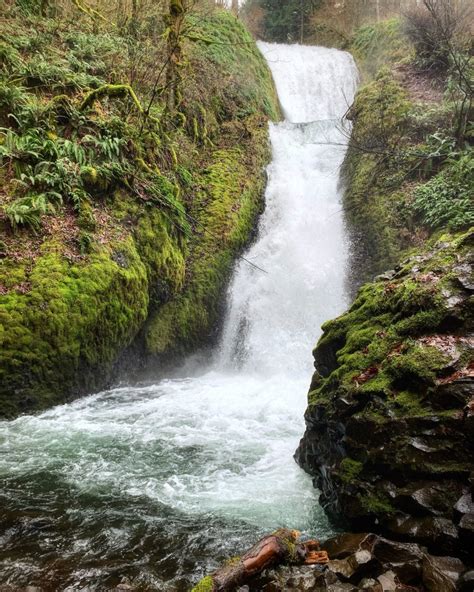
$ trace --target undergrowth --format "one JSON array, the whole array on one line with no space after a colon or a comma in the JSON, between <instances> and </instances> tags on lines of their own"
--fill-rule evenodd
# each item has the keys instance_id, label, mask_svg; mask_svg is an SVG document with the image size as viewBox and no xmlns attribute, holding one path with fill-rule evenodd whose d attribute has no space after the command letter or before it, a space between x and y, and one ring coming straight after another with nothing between
<instances>
[{"instance_id":1,"label":"undergrowth","mask_svg":"<svg viewBox=\"0 0 474 592\"><path fill-rule=\"evenodd\" d=\"M131 346L143 356L191 348L210 334L217 317L218 304L234 257L248 238L261 204L264 166L268 158L266 120L279 114L271 76L251 37L233 16L223 9L187 17L180 106L176 113L167 112L164 69L166 62L166 21L159 14L133 22L93 21L86 14L57 12L54 18L41 18L33 5L10 2L0 24L0 282L0 326L1 364L0 415L10 415L56 403L68 395L94 390L112 375L118 356ZM144 328L146 319L153 330L153 340ZM169 307L173 310L173 325L169 325Z\"/></svg>"}]
</instances>

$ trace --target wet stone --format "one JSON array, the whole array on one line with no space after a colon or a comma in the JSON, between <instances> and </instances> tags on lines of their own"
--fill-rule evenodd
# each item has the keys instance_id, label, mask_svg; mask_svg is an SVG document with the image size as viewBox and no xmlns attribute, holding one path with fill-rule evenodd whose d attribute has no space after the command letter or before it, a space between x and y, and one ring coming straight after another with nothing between
<instances>
[{"instance_id":1,"label":"wet stone","mask_svg":"<svg viewBox=\"0 0 474 592\"><path fill-rule=\"evenodd\" d=\"M474 570L470 570L463 573L458 583L460 592L472 592L474 589Z\"/></svg>"},{"instance_id":2,"label":"wet stone","mask_svg":"<svg viewBox=\"0 0 474 592\"><path fill-rule=\"evenodd\" d=\"M471 493L467 493L459 498L454 507L455 512L461 515L468 514L474 514L474 502Z\"/></svg>"},{"instance_id":3,"label":"wet stone","mask_svg":"<svg viewBox=\"0 0 474 592\"><path fill-rule=\"evenodd\" d=\"M423 583L429 592L456 592L457 588L457 582L459 581L461 574L465 569L463 564L459 559L450 557L437 557L426 555L423 564Z\"/></svg>"},{"instance_id":4,"label":"wet stone","mask_svg":"<svg viewBox=\"0 0 474 592\"><path fill-rule=\"evenodd\" d=\"M378 537L373 534L364 533L358 534L345 533L330 539L323 543L322 548L327 551L330 558L333 559L342 559L347 557L360 550L366 550L371 551Z\"/></svg>"},{"instance_id":5,"label":"wet stone","mask_svg":"<svg viewBox=\"0 0 474 592\"><path fill-rule=\"evenodd\" d=\"M398 585L396 575L393 571L388 571L378 577L377 580L381 586L381 592L397 592L400 588Z\"/></svg>"}]
</instances>

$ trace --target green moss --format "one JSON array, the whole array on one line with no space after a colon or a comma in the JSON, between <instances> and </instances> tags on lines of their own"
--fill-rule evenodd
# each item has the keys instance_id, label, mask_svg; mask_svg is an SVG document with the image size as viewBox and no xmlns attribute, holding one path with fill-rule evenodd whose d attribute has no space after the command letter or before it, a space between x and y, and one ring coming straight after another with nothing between
<instances>
[{"instance_id":1,"label":"green moss","mask_svg":"<svg viewBox=\"0 0 474 592\"><path fill-rule=\"evenodd\" d=\"M213 580L211 576L207 576L201 580L192 590L192 592L213 592L214 590L214 584Z\"/></svg>"},{"instance_id":2,"label":"green moss","mask_svg":"<svg viewBox=\"0 0 474 592\"><path fill-rule=\"evenodd\" d=\"M189 36L193 43L192 53L203 56L218 68L221 73L219 80L219 86L213 98L214 106L220 109L230 108L230 104L224 105L222 96L224 89L227 96L226 103L230 99L233 103L232 107L238 117L246 117L263 112L271 119L277 119L279 115L278 101L270 72L252 37L242 24L232 13L224 11L217 11L206 18L189 16L193 31ZM241 67L242 62L246 64L245 73Z\"/></svg>"},{"instance_id":3,"label":"green moss","mask_svg":"<svg viewBox=\"0 0 474 592\"><path fill-rule=\"evenodd\" d=\"M445 368L449 359L435 347L420 346L416 344L407 344L403 352L388 359L384 365L385 370L392 378L396 384L403 384L407 383L413 386L417 384L423 384L432 385L439 374L439 370Z\"/></svg>"},{"instance_id":4,"label":"green moss","mask_svg":"<svg viewBox=\"0 0 474 592\"><path fill-rule=\"evenodd\" d=\"M20 143L11 155L12 166L1 170L7 204L18 196L10 177L26 172L39 153L54 175L54 191L49 193L56 209L35 235L23 229L5 242L4 256L0 260L0 339L2 343L0 414L11 415L61 402L66 396L96 390L111 376L117 357L131 344L150 354L167 354L188 350L207 339L218 319L223 292L235 257L249 238L262 205L265 166L269 157L266 119L280 115L271 73L251 36L233 15L218 9L189 19L184 47L186 75L182 90L183 111L176 126L161 126L164 106L158 97L144 126L140 111L151 91L149 79L128 86L129 42L113 28L96 33L82 32L80 19L17 19L13 10L0 24L5 70L0 73L0 124L15 126L8 137ZM137 42L145 59L161 59L145 28ZM74 170L59 171L58 162ZM8 33L17 27L18 35Z\"/></svg>"},{"instance_id":5,"label":"green moss","mask_svg":"<svg viewBox=\"0 0 474 592\"><path fill-rule=\"evenodd\" d=\"M240 148L235 148L213 151L211 163L199 178L202 189L193 205L193 216L198 222L197 234L190 245L190 264L187 270L187 280L182 294L162 307L151 319L146 336L147 350L153 354L160 354L192 347L204 334L208 334L218 318L220 301L236 254L245 244L251 233L255 218L262 206L264 180L262 167L268 156L267 139L263 129L255 124L247 144L247 155ZM247 160L249 153L252 160Z\"/></svg>"},{"instance_id":6,"label":"green moss","mask_svg":"<svg viewBox=\"0 0 474 592\"><path fill-rule=\"evenodd\" d=\"M389 515L395 512L394 508L387 497L382 494L368 494L364 495L359 495L358 497L361 504L365 511L371 514L380 515Z\"/></svg>"},{"instance_id":7,"label":"green moss","mask_svg":"<svg viewBox=\"0 0 474 592\"><path fill-rule=\"evenodd\" d=\"M344 482L349 483L355 480L361 472L363 468L363 463L347 457L342 460L338 468L338 472L340 477Z\"/></svg>"},{"instance_id":8,"label":"green moss","mask_svg":"<svg viewBox=\"0 0 474 592\"><path fill-rule=\"evenodd\" d=\"M393 400L393 404L399 415L404 416L410 416L410 417L426 415L430 410L426 408L419 394L411 391L404 391L397 393Z\"/></svg>"},{"instance_id":9,"label":"green moss","mask_svg":"<svg viewBox=\"0 0 474 592\"><path fill-rule=\"evenodd\" d=\"M0 297L0 324L2 328L2 363L0 367L0 413L9 416L18 405L23 412L60 401L65 391L75 386L79 389L91 388L108 374L118 352L131 342L146 317L148 304L148 282L145 270L132 241L128 239L114 246L122 254L121 265L115 262L110 251L103 249L91 255L87 263L69 263L63 255L63 246L56 241L45 242L32 268L12 278L7 267L0 268L0 283L9 283L8 293Z\"/></svg>"},{"instance_id":10,"label":"green moss","mask_svg":"<svg viewBox=\"0 0 474 592\"><path fill-rule=\"evenodd\" d=\"M429 398L425 396L430 387L452 370L450 358L443 349L443 339L440 338L440 348L434 342L419 340L424 336L437 332L443 334L445 325L454 323L456 327L470 322L463 306L454 313L449 302L449 294L458 292L446 292L446 284L437 278L450 277L450 282L455 285L460 262L469 254L464 242L468 234L444 235L441 240L434 240L408 260L402 263L398 272L392 279L383 279L362 286L350 310L340 317L324 324L322 336L315 350L316 359L323 352L334 352L337 367L327 376L314 380L308 397L309 405L333 405L337 397L356 398L365 404L363 413L367 413L374 397L384 402L385 415L392 410L399 415L422 415L430 412ZM470 359L468 353L462 353L457 362L458 367L466 366Z\"/></svg>"}]
</instances>

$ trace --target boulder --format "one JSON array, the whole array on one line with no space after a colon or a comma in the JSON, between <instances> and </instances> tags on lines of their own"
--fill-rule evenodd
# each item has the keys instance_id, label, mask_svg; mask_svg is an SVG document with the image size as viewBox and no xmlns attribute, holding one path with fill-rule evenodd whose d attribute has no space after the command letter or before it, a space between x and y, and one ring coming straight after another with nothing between
<instances>
[{"instance_id":1,"label":"boulder","mask_svg":"<svg viewBox=\"0 0 474 592\"><path fill-rule=\"evenodd\" d=\"M423 572L422 577L423 583L429 592L456 592L461 575L465 568L464 564L458 558L448 557L437 557L426 555L423 561Z\"/></svg>"},{"instance_id":2,"label":"boulder","mask_svg":"<svg viewBox=\"0 0 474 592\"><path fill-rule=\"evenodd\" d=\"M296 461L313 477L314 485L321 490L320 503L330 517L358 531L370 530L384 536L427 546L430 553L467 556L473 543L472 476L474 469L474 350L471 278L474 232L442 237L442 241L429 244L417 255L402 262L395 270L362 287L350 309L340 317L324 324L322 336L314 352L316 371L310 389L306 414L306 431L295 454Z\"/></svg>"}]
</instances>

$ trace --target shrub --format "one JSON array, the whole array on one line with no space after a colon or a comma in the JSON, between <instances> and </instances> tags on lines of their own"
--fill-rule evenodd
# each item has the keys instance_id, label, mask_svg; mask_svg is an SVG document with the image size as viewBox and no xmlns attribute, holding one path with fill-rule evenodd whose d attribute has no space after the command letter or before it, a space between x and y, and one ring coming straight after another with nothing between
<instances>
[{"instance_id":1,"label":"shrub","mask_svg":"<svg viewBox=\"0 0 474 592\"><path fill-rule=\"evenodd\" d=\"M28 226L34 229L38 229L41 224L41 216L47 213L53 213L54 209L46 194L40 194L38 195L28 195L12 202L5 207L5 213L11 225L15 229L20 225Z\"/></svg>"},{"instance_id":2,"label":"shrub","mask_svg":"<svg viewBox=\"0 0 474 592\"><path fill-rule=\"evenodd\" d=\"M434 71L447 72L450 68L454 52L461 47L467 21L469 20L469 2L450 0L423 0L422 6L406 13L404 23L404 32L413 44L416 52L417 61L420 67Z\"/></svg>"},{"instance_id":3,"label":"shrub","mask_svg":"<svg viewBox=\"0 0 474 592\"><path fill-rule=\"evenodd\" d=\"M433 229L446 225L453 230L474 224L474 203L472 199L472 188L474 184L474 161L470 150L468 152L455 161L451 161L445 169L426 183L415 188L413 207L415 213L419 215L423 223Z\"/></svg>"}]
</instances>

